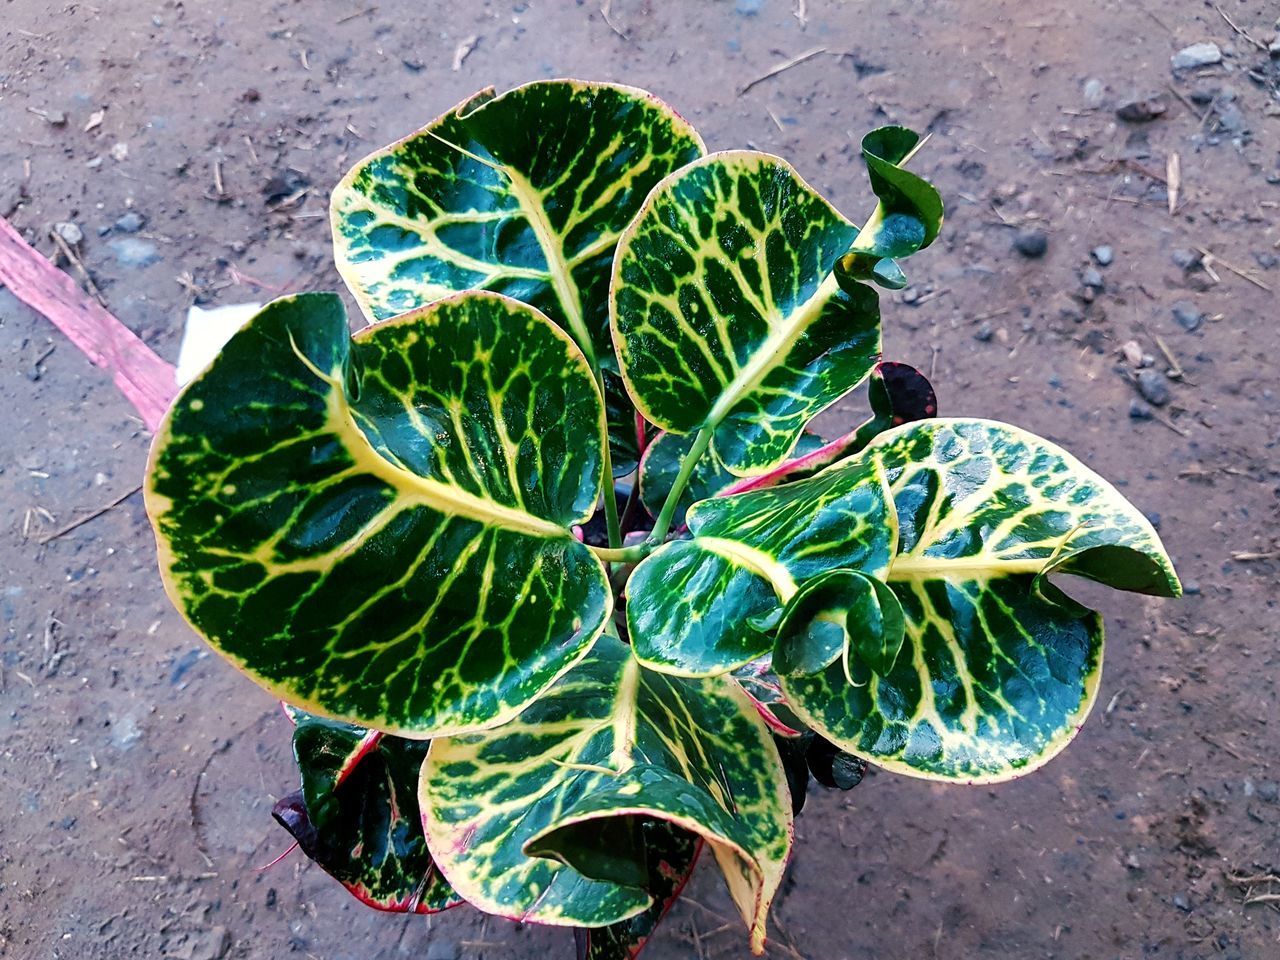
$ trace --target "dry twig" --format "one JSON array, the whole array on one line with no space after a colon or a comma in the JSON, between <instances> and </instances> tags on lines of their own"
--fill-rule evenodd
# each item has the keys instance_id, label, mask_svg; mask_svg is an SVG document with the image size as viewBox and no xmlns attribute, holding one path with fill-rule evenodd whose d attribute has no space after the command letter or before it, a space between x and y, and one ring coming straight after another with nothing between
<instances>
[{"instance_id":1,"label":"dry twig","mask_svg":"<svg viewBox=\"0 0 1280 960\"><path fill-rule=\"evenodd\" d=\"M787 60L780 62L761 75L749 81L737 91L739 96L743 95L760 83L828 51L825 46L812 48Z\"/></svg>"}]
</instances>

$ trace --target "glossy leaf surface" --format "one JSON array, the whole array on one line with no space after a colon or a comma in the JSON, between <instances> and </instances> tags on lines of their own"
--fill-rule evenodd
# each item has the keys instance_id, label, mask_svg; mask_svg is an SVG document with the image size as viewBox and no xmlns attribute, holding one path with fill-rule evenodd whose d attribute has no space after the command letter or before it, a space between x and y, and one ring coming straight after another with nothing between
<instances>
[{"instance_id":1,"label":"glossy leaf surface","mask_svg":"<svg viewBox=\"0 0 1280 960\"><path fill-rule=\"evenodd\" d=\"M337 185L330 208L339 270L370 319L386 319L462 290L480 288L500 292L535 306L572 335L587 356L611 363L607 300L610 268L617 239L656 182L703 153L702 142L690 126L657 98L636 88L571 80L534 81L495 97L489 90L462 103L420 131L363 160Z\"/></svg>"},{"instance_id":2,"label":"glossy leaf surface","mask_svg":"<svg viewBox=\"0 0 1280 960\"><path fill-rule=\"evenodd\" d=\"M780 763L763 723L737 687L726 679L684 680L645 671L620 641L603 636L588 657L515 721L493 730L433 741L420 786L429 847L449 881L467 900L488 911L522 919L561 925L604 926L634 917L651 908L655 898L645 886L646 871L632 853L644 847L635 837L647 820L663 820L705 838L714 852L758 951L763 943L765 915L778 885L790 846L790 812Z\"/></svg>"},{"instance_id":3,"label":"glossy leaf surface","mask_svg":"<svg viewBox=\"0 0 1280 960\"><path fill-rule=\"evenodd\" d=\"M869 373L881 348L877 296L867 287L842 292L830 270L857 237L857 229L812 190L785 161L760 153L737 151L710 155L669 176L650 195L636 219L619 241L611 293L611 310L620 367L634 401L647 419L671 433L688 434L704 427L714 430L712 447L729 471L741 475L762 471L787 459L808 420L857 385Z\"/></svg>"},{"instance_id":4,"label":"glossy leaf surface","mask_svg":"<svg viewBox=\"0 0 1280 960\"><path fill-rule=\"evenodd\" d=\"M935 420L900 428L880 437L858 459L879 461L889 479L899 526L899 549L887 576L905 614L905 642L891 670L881 677L860 662L851 662L852 686L837 660L815 675L783 677L783 687L796 714L839 746L895 771L925 777L983 782L1007 779L1043 764L1065 746L1087 714L1097 692L1103 640L1101 618L1070 600L1044 579L1052 572L1072 572L1121 588L1172 597L1181 591L1165 552L1148 521L1107 483L1055 445L1007 425L977 420Z\"/></svg>"},{"instance_id":5,"label":"glossy leaf surface","mask_svg":"<svg viewBox=\"0 0 1280 960\"><path fill-rule=\"evenodd\" d=\"M807 582L788 603L778 628L773 665L780 677L820 673L839 658L846 672L851 661L862 663L880 676L889 672L903 643L904 625L901 607L889 586L856 570L832 570Z\"/></svg>"},{"instance_id":6,"label":"glossy leaf surface","mask_svg":"<svg viewBox=\"0 0 1280 960\"><path fill-rule=\"evenodd\" d=\"M434 913L462 902L436 869L428 851L417 799L417 781L428 743L378 734L352 725L301 714L294 735L294 754L302 776L302 790L277 802L273 813L306 853L361 901L378 909L396 912Z\"/></svg>"},{"instance_id":7,"label":"glossy leaf surface","mask_svg":"<svg viewBox=\"0 0 1280 960\"><path fill-rule=\"evenodd\" d=\"M494 724L514 715L585 652L608 616L612 601L602 565L569 531L592 514L601 489L603 414L592 374L573 342L535 310L496 295L473 292L349 336L339 298L311 294L277 301L258 314L179 397L156 437L146 490L167 588L177 606L212 645L269 690L306 710L390 732L422 737Z\"/></svg>"},{"instance_id":8,"label":"glossy leaf surface","mask_svg":"<svg viewBox=\"0 0 1280 960\"><path fill-rule=\"evenodd\" d=\"M864 281L891 289L903 288L908 281L896 261L930 245L938 235L944 216L943 202L935 186L903 167L922 142L915 132L903 127L887 126L868 133L862 141L862 152L872 187L880 202L861 230L852 250L840 258L834 271L842 287L851 291Z\"/></svg>"},{"instance_id":9,"label":"glossy leaf surface","mask_svg":"<svg viewBox=\"0 0 1280 960\"><path fill-rule=\"evenodd\" d=\"M835 569L856 568L881 577L887 572L894 547L893 511L888 503L878 466L873 462L834 467L807 481L697 503L687 516L693 539L665 544L639 564L627 586L627 621L637 658L653 669L684 676L704 676L727 672L769 652L773 644L771 633L784 607L806 580Z\"/></svg>"}]
</instances>

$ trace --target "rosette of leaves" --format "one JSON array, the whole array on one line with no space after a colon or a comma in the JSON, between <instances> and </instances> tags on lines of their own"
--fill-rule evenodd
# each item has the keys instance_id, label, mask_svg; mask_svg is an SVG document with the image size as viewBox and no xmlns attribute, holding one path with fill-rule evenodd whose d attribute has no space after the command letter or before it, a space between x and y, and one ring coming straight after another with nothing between
<instances>
[{"instance_id":1,"label":"rosette of leaves","mask_svg":"<svg viewBox=\"0 0 1280 960\"><path fill-rule=\"evenodd\" d=\"M1100 618L1068 597L1053 576L1068 573L1151 595L1176 596L1179 582L1151 525L1107 483L1056 445L996 421L940 418L931 385L911 367L882 361L877 286L900 286L903 259L934 240L943 220L938 192L906 167L919 138L900 127L873 132L862 144L876 206L861 228L833 208L785 160L749 150L707 154L691 126L653 96L629 87L554 80L471 98L411 136L363 160L339 183L331 201L337 262L369 324L353 334L338 296L309 293L268 304L179 396L157 435L145 488L166 587L177 607L214 648L292 708L301 785L275 812L306 853L362 900L384 909L427 912L463 902L509 918L576 928L581 957L634 958L706 849L715 860L759 953L810 773L824 786L852 787L868 763L911 776L966 783L1008 779L1047 762L1076 732L1097 695L1104 640ZM829 442L811 433L810 421L866 383L871 415Z\"/></svg>"}]
</instances>

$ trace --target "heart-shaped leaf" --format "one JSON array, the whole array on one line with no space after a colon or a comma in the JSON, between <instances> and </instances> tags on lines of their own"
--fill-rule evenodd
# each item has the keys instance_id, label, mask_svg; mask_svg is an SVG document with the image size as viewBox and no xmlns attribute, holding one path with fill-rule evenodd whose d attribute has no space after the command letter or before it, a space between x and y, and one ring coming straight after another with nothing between
<instances>
[{"instance_id":1,"label":"heart-shaped leaf","mask_svg":"<svg viewBox=\"0 0 1280 960\"><path fill-rule=\"evenodd\" d=\"M463 902L436 869L428 850L420 816L416 789L419 772L427 751L428 743L385 735L347 724L300 713L294 735L294 755L301 772L302 790L278 800L272 813L295 838L304 852L364 903L379 909L397 912L434 913Z\"/></svg>"},{"instance_id":2,"label":"heart-shaped leaf","mask_svg":"<svg viewBox=\"0 0 1280 960\"><path fill-rule=\"evenodd\" d=\"M666 544L639 563L627 586L627 622L637 658L651 669L683 676L707 676L727 672L767 653L773 645L771 632L783 608L805 581L834 569L857 568L877 577L886 574L894 545L893 515L876 463L838 465L808 480L739 495L702 501L689 510L688 523L694 539Z\"/></svg>"},{"instance_id":3,"label":"heart-shaped leaf","mask_svg":"<svg viewBox=\"0 0 1280 960\"><path fill-rule=\"evenodd\" d=\"M791 814L780 762L764 723L729 679L685 680L645 671L618 640L604 636L579 665L515 721L493 730L433 741L421 778L421 799L429 846L445 876L462 896L486 911L537 922L595 927L621 922L649 910L656 898L646 886L647 867L636 862L646 822L664 821L705 838L724 872L733 898L750 928L753 949L762 949L766 912L780 881L790 845Z\"/></svg>"},{"instance_id":4,"label":"heart-shaped leaf","mask_svg":"<svg viewBox=\"0 0 1280 960\"><path fill-rule=\"evenodd\" d=\"M649 421L676 435L710 430L712 449L730 471L741 476L770 468L786 459L809 420L859 383L870 372L880 348L878 301L870 287L842 292L830 270L857 237L857 229L808 186L784 160L761 153L736 151L714 154L685 167L658 184L619 241L611 291L611 314L621 371L637 407Z\"/></svg>"},{"instance_id":5,"label":"heart-shaped leaf","mask_svg":"<svg viewBox=\"0 0 1280 960\"><path fill-rule=\"evenodd\" d=\"M877 676L863 662L850 662L853 686L838 661L813 676L786 676L781 679L790 705L802 719L844 749L899 772L928 778L991 782L1015 777L1046 762L1067 744L1087 714L1096 695L1103 645L1101 618L1070 600L1045 579L1053 572L1076 573L1118 588L1165 596L1177 595L1181 588L1157 536L1145 518L1112 487L1057 446L1007 425L981 420L931 420L882 434L856 461L877 461L888 477L899 528L899 549L886 578L903 607L906 642L889 672Z\"/></svg>"},{"instance_id":6,"label":"heart-shaped leaf","mask_svg":"<svg viewBox=\"0 0 1280 960\"><path fill-rule=\"evenodd\" d=\"M212 645L269 690L307 710L392 733L423 737L494 724L513 716L585 653L609 616L612 600L603 566L569 531L592 514L601 492L603 408L591 371L570 339L534 309L491 293L469 293L362 331L351 340L339 297L309 294L273 302L254 318L175 402L155 440L146 494L167 587L175 604Z\"/></svg>"},{"instance_id":7,"label":"heart-shaped leaf","mask_svg":"<svg viewBox=\"0 0 1280 960\"><path fill-rule=\"evenodd\" d=\"M574 338L593 365L612 365L607 302L610 269L617 239L655 183L704 153L700 138L686 122L653 95L627 86L550 79L527 84L495 97L491 89L460 104L423 129L358 163L333 191L331 211L338 269L370 319L387 319L465 289L479 288L497 291L537 307Z\"/></svg>"}]
</instances>

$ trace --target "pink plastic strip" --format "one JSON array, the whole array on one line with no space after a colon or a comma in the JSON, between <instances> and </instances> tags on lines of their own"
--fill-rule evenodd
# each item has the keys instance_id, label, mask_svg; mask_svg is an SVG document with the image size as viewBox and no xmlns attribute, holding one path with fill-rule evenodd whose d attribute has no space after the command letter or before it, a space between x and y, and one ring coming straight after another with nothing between
<instances>
[{"instance_id":1,"label":"pink plastic strip","mask_svg":"<svg viewBox=\"0 0 1280 960\"><path fill-rule=\"evenodd\" d=\"M74 281L29 245L7 220L0 216L0 280L15 296L54 324L95 365L109 372L115 385L136 409L148 429L155 430L177 392L173 366L162 359L120 321L98 303L84 294Z\"/></svg>"}]
</instances>

